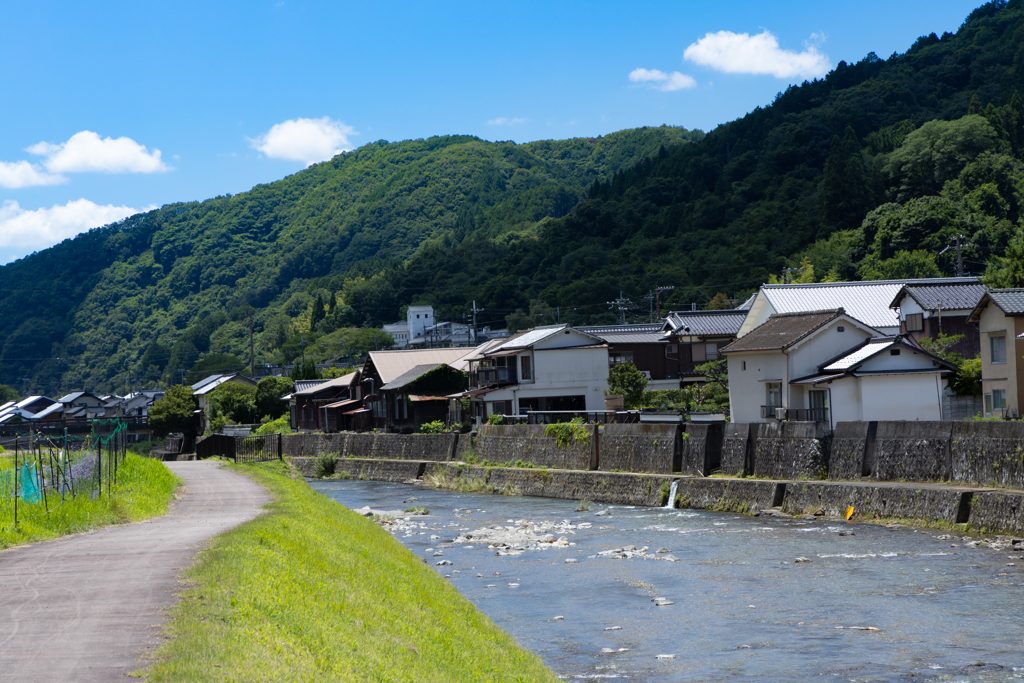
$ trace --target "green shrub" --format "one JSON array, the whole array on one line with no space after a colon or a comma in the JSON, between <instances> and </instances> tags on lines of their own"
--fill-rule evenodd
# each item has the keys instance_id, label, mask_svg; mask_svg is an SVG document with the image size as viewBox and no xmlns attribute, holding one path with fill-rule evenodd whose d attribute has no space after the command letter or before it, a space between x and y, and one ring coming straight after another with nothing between
<instances>
[{"instance_id":1,"label":"green shrub","mask_svg":"<svg viewBox=\"0 0 1024 683\"><path fill-rule=\"evenodd\" d=\"M269 421L263 424L252 433L254 436L258 436L278 433L283 434L288 434L292 433L289 423L289 415L284 415L276 419Z\"/></svg>"},{"instance_id":2,"label":"green shrub","mask_svg":"<svg viewBox=\"0 0 1024 683\"><path fill-rule=\"evenodd\" d=\"M317 457L314 466L314 476L318 478L324 478L333 475L335 471L337 460L337 453L323 453Z\"/></svg>"},{"instance_id":3,"label":"green shrub","mask_svg":"<svg viewBox=\"0 0 1024 683\"><path fill-rule=\"evenodd\" d=\"M500 414L493 414L488 417L487 424L490 425L499 425L503 424L504 420L504 416Z\"/></svg>"},{"instance_id":4,"label":"green shrub","mask_svg":"<svg viewBox=\"0 0 1024 683\"><path fill-rule=\"evenodd\" d=\"M424 434L439 434L445 432L445 425L443 421L439 420L434 420L436 421L422 424L419 431Z\"/></svg>"},{"instance_id":5,"label":"green shrub","mask_svg":"<svg viewBox=\"0 0 1024 683\"><path fill-rule=\"evenodd\" d=\"M573 418L570 422L550 424L545 427L545 436L550 437L555 437L556 447L568 447L573 444L588 445L590 442L590 436L585 424L584 418Z\"/></svg>"}]
</instances>

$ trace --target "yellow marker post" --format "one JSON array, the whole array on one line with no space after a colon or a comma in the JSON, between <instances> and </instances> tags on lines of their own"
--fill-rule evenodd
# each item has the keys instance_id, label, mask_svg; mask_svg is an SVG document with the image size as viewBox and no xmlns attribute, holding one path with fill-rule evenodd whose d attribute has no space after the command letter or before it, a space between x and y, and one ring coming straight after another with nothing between
<instances>
[{"instance_id":1,"label":"yellow marker post","mask_svg":"<svg viewBox=\"0 0 1024 683\"><path fill-rule=\"evenodd\" d=\"M846 514L846 520L850 520L854 513L854 507L852 506L848 506Z\"/></svg>"}]
</instances>

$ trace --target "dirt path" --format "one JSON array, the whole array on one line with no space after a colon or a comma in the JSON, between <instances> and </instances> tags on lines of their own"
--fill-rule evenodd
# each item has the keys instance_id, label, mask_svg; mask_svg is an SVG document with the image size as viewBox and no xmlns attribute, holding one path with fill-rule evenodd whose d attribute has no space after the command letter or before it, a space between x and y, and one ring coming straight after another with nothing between
<instances>
[{"instance_id":1,"label":"dirt path","mask_svg":"<svg viewBox=\"0 0 1024 683\"><path fill-rule=\"evenodd\" d=\"M180 587L179 577L206 540L255 517L271 497L263 488L242 475L219 469L215 462L167 462L186 485L169 514L156 519L0 552L0 679L25 683L40 681L106 682L119 679L142 666L138 659L161 643L159 628Z\"/></svg>"}]
</instances>

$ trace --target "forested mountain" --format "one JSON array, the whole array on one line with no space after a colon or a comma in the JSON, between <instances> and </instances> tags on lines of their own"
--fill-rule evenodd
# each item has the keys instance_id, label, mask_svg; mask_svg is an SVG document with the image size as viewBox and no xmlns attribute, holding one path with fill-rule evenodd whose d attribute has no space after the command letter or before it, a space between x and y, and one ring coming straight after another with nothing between
<instances>
[{"instance_id":1,"label":"forested mountain","mask_svg":"<svg viewBox=\"0 0 1024 683\"><path fill-rule=\"evenodd\" d=\"M394 143L376 142L310 167L294 175L238 195L167 206L82 235L0 268L0 382L52 394L69 387L121 388L126 374L147 382L179 380L205 354L248 356L248 313L253 308L259 361L268 361L298 347L299 335L318 322L312 310L309 280L337 275L351 285L406 260L429 242L461 242L471 234L499 236L506 231L522 231L544 218L564 216L577 204L591 184L660 151L701 138L702 133L664 126L624 131L598 138L518 144L486 142L470 136L452 136ZM394 300L384 310L362 311L330 306L335 327L393 318L404 301ZM485 213L487 226L477 225Z\"/></svg>"},{"instance_id":2,"label":"forested mountain","mask_svg":"<svg viewBox=\"0 0 1024 683\"><path fill-rule=\"evenodd\" d=\"M294 356L302 333L311 353L335 354L347 344L349 327L393 321L407 303L432 303L441 319L461 320L473 300L484 309L482 323L526 325L553 321L600 322L616 316L606 303L622 294L638 301L656 286L675 286L662 305L705 304L718 292L739 298L791 266L800 280L897 277L952 274L953 254L938 255L954 235L963 235L968 272L982 273L1019 235L1024 186L1024 0L989 2L973 12L956 32L921 37L906 53L840 64L824 78L788 88L770 104L704 135L676 128L639 129L599 138L519 145L453 137L398 143L375 143L235 197L169 206L90 233L0 269L0 335L3 339L0 381L29 377L43 391L52 383L104 385L123 373L170 380L208 353L248 357L248 310L254 308L258 361ZM1014 281L1006 270L991 275L1003 283Z\"/></svg>"}]
</instances>

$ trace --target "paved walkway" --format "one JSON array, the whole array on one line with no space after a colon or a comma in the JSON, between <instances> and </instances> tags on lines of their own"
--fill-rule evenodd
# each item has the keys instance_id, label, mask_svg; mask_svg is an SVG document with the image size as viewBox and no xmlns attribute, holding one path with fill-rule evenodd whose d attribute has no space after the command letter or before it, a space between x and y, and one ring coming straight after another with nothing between
<instances>
[{"instance_id":1,"label":"paved walkway","mask_svg":"<svg viewBox=\"0 0 1024 683\"><path fill-rule=\"evenodd\" d=\"M127 673L146 665L138 659L161 644L160 628L180 588L179 577L207 539L258 516L260 507L271 500L267 491L246 477L220 468L212 461L166 463L186 484L167 515L144 522L107 528L99 531L0 552L0 680L24 683L48 681L105 682L124 678Z\"/></svg>"}]
</instances>

